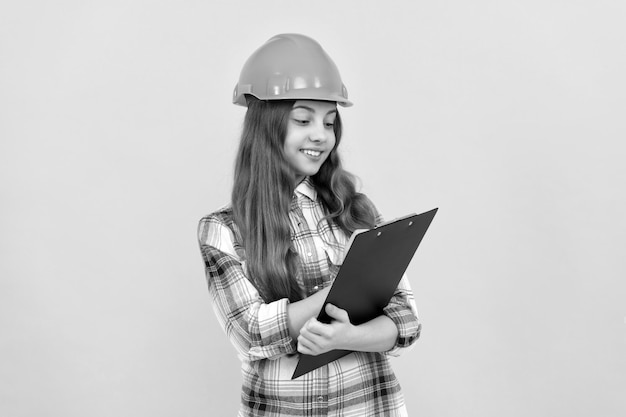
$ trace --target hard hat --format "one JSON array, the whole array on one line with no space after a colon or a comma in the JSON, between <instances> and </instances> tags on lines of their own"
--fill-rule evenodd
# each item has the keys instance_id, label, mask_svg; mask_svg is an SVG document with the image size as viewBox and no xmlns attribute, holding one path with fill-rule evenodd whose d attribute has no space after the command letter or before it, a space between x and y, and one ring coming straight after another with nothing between
<instances>
[{"instance_id":1,"label":"hard hat","mask_svg":"<svg viewBox=\"0 0 626 417\"><path fill-rule=\"evenodd\" d=\"M333 101L343 106L353 105L348 99L347 90L342 81L337 67L330 57L315 40L300 34L281 34L273 37L253 53L245 63L240 75L239 81L235 87L233 97L233 103L243 106L247 106L245 95L251 95L261 100L303 99Z\"/></svg>"}]
</instances>

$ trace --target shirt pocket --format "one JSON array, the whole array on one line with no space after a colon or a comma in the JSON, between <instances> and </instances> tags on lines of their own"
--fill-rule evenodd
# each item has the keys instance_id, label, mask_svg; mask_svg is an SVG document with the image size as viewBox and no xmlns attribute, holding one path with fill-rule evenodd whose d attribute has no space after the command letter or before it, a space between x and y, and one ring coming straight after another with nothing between
<instances>
[{"instance_id":1,"label":"shirt pocket","mask_svg":"<svg viewBox=\"0 0 626 417\"><path fill-rule=\"evenodd\" d=\"M329 262L329 266L332 270L333 267L338 267L342 265L344 256L343 252L343 248L338 245L332 245L324 244L323 248Z\"/></svg>"},{"instance_id":2,"label":"shirt pocket","mask_svg":"<svg viewBox=\"0 0 626 417\"><path fill-rule=\"evenodd\" d=\"M338 266L342 266L345 255L345 248L348 241L348 238L334 223L331 227L331 233L329 233L330 243L326 242L323 246L331 265Z\"/></svg>"}]
</instances>

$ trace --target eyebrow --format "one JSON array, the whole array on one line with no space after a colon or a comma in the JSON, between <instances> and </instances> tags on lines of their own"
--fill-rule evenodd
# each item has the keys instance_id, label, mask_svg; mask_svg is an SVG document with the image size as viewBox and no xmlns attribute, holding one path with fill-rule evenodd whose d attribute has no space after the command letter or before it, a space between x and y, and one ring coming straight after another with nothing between
<instances>
[{"instance_id":1,"label":"eyebrow","mask_svg":"<svg viewBox=\"0 0 626 417\"><path fill-rule=\"evenodd\" d=\"M303 105L293 106L292 110L301 109L299 108L307 110L313 113L316 113L315 109L314 109L311 107ZM337 109L335 108L327 112L326 115L332 114L333 113L337 113Z\"/></svg>"}]
</instances>

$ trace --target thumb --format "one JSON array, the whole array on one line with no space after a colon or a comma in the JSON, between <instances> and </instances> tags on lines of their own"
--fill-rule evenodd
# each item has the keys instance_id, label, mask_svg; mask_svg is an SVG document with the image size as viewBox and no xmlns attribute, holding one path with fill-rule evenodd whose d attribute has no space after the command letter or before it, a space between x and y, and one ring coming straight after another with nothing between
<instances>
[{"instance_id":1,"label":"thumb","mask_svg":"<svg viewBox=\"0 0 626 417\"><path fill-rule=\"evenodd\" d=\"M333 319L338 321L341 322L349 322L349 317L348 313L344 310L337 307L329 303L330 304L327 304L325 309L327 314Z\"/></svg>"}]
</instances>

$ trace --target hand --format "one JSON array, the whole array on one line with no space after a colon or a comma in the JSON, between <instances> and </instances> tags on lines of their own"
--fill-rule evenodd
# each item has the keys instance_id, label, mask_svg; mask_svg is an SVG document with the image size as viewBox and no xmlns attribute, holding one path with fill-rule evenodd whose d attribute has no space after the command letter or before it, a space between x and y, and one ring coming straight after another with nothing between
<instances>
[{"instance_id":1,"label":"hand","mask_svg":"<svg viewBox=\"0 0 626 417\"><path fill-rule=\"evenodd\" d=\"M347 312L331 304L327 304L325 310L332 320L330 324L325 324L320 322L314 317L310 318L301 329L298 339L298 351L301 353L315 356L336 349L346 349L353 334L355 327L350 322L349 317Z\"/></svg>"}]
</instances>

